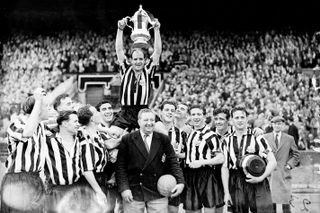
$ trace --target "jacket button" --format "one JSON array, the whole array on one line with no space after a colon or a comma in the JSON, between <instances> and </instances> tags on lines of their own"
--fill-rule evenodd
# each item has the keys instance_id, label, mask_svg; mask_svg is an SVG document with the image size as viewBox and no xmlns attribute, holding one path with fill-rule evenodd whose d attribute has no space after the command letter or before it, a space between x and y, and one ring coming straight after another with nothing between
<instances>
[{"instance_id":1,"label":"jacket button","mask_svg":"<svg viewBox=\"0 0 320 213\"><path fill-rule=\"evenodd\" d=\"M143 185L140 181L140 185L142 186Z\"/></svg>"},{"instance_id":2,"label":"jacket button","mask_svg":"<svg viewBox=\"0 0 320 213\"><path fill-rule=\"evenodd\" d=\"M140 172L140 176L143 176L142 172L141 174Z\"/></svg>"}]
</instances>

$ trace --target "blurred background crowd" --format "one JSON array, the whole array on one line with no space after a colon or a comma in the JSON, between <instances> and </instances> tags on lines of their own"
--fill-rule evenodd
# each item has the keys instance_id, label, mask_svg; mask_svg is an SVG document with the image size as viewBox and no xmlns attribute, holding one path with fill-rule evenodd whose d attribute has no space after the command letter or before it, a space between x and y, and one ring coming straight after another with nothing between
<instances>
[{"instance_id":1,"label":"blurred background crowd","mask_svg":"<svg viewBox=\"0 0 320 213\"><path fill-rule=\"evenodd\" d=\"M161 61L158 71L166 73L165 83L152 106L156 111L163 99L172 99L190 104L203 104L209 112L207 122L211 124L212 109L222 106L231 107L244 103L250 110L251 125L265 129L270 125L270 118L278 113L287 119L288 128L293 125L297 127L299 135L296 142L300 149L310 149L313 142L320 138L320 108L319 83L316 76L306 75L303 69L317 67L319 63L319 43L315 37L316 29L284 27L289 21L306 20L302 25L312 25L316 8L306 4L295 7L290 4L276 5L269 1L264 8L256 9L255 4L236 3L228 6L217 3L212 9L204 4L180 5L172 3L170 7L165 4L153 4L142 1L144 8L150 10L161 22L162 52ZM134 13L138 9L137 2L124 4L99 1L49 1L51 0L28 2L16 0L3 6L0 20L6 20L2 25L6 32L5 36L1 36L0 45L0 137L4 138L7 125L21 113L20 104L36 87L40 86L50 91L66 79L66 74L93 73L118 73L114 43L115 39L116 20ZM253 24L252 18L260 16L258 22L267 27L263 29ZM130 37L125 38L127 48L129 48ZM186 12L182 17L178 9L182 9ZM231 22L233 30L221 26L230 26ZM294 17L285 12L292 14L301 14ZM274 13L270 18L270 8ZM198 29L196 25L206 26ZM238 30L242 27L251 29ZM274 25L281 22L283 25ZM129 35L130 30L124 34Z\"/></svg>"},{"instance_id":2,"label":"blurred background crowd","mask_svg":"<svg viewBox=\"0 0 320 213\"><path fill-rule=\"evenodd\" d=\"M252 126L265 128L269 125L270 117L279 114L283 115L290 123L294 123L299 130L300 149L310 148L310 143L320 135L320 121L319 94L311 77L302 73L301 68L314 68L319 62L317 58L319 49L312 33L301 32L297 33L291 30L277 31L225 32L192 31L183 33L171 32L162 33L163 49L160 65L158 71L168 72L163 90L158 97L153 107L157 110L161 102L166 99L172 99L190 104L200 104L205 106L209 112L218 107L225 106L230 108L236 105L245 104L250 110L250 118ZM16 34L2 43L0 99L1 113L1 124L3 131L10 120L20 113L20 104L34 88L40 86L50 91L63 81L66 73L97 73L117 72L117 65L114 46L114 37L111 33L83 32L70 32L65 31L49 35ZM4 138L4 130L0 135ZM208 123L212 122L209 115Z\"/></svg>"}]
</instances>

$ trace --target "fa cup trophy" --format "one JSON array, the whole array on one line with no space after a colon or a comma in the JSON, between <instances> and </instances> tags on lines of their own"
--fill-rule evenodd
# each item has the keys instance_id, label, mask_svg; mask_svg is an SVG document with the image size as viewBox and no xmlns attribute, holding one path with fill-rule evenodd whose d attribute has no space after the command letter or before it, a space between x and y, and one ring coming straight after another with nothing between
<instances>
[{"instance_id":1,"label":"fa cup trophy","mask_svg":"<svg viewBox=\"0 0 320 213\"><path fill-rule=\"evenodd\" d=\"M149 46L148 41L149 41L151 37L149 31L151 29L155 27L156 21L152 14L142 9L142 5L141 4L139 10L135 12L135 14L131 17L128 16L124 18L127 19L127 26L131 28L132 32L130 37L133 42L133 47L147 47ZM133 23L133 27L129 25L128 26L128 21L134 22ZM150 23L151 27L147 28Z\"/></svg>"}]
</instances>

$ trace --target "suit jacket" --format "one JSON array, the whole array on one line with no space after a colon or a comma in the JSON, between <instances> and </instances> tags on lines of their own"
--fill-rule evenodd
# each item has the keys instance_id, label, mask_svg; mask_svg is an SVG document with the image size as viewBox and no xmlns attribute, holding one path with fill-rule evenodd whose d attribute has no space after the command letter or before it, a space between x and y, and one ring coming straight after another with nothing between
<instances>
[{"instance_id":1,"label":"suit jacket","mask_svg":"<svg viewBox=\"0 0 320 213\"><path fill-rule=\"evenodd\" d=\"M153 132L152 140L150 150L150 152L148 153L139 130L134 132L126 135L122 139L119 148L116 165L116 179L120 192L129 189L132 191L133 199L139 201L147 201L162 198L157 189L157 182L160 177L166 173L172 174L176 179L178 183L184 183L184 179L183 174L176 157L168 136L157 132Z\"/></svg>"},{"instance_id":2,"label":"suit jacket","mask_svg":"<svg viewBox=\"0 0 320 213\"><path fill-rule=\"evenodd\" d=\"M277 162L277 166L271 174L270 181L271 191L273 203L278 203L282 204L284 203L288 204L290 199L291 193L291 184L292 186L291 180L292 176L291 175L291 170L286 169L285 167L288 163L292 169L299 163L300 159L300 154L298 150L293 137L283 132L282 131L280 141L278 149L277 146L276 148L274 133L272 132L264 135L266 139L271 147L274 154Z\"/></svg>"}]
</instances>

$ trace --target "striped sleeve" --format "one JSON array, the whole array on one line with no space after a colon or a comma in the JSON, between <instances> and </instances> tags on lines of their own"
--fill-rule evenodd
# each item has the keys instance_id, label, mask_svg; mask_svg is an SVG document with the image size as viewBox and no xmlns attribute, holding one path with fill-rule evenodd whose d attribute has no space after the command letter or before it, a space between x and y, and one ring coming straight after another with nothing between
<instances>
[{"instance_id":1,"label":"striped sleeve","mask_svg":"<svg viewBox=\"0 0 320 213\"><path fill-rule=\"evenodd\" d=\"M8 140L8 142L13 142L11 141L18 142L27 142L27 140L31 137L25 137L23 136L23 132L25 127L25 123L24 125L19 119L12 123L11 123L7 130L8 136L8 137L13 140Z\"/></svg>"},{"instance_id":2,"label":"striped sleeve","mask_svg":"<svg viewBox=\"0 0 320 213\"><path fill-rule=\"evenodd\" d=\"M269 144L266 139L265 139L263 135L261 135L256 138L257 146L258 150L257 150L260 157L266 158L267 154L270 152L272 152L272 150Z\"/></svg>"},{"instance_id":3,"label":"striped sleeve","mask_svg":"<svg viewBox=\"0 0 320 213\"><path fill-rule=\"evenodd\" d=\"M224 164L223 162L223 167L224 167L228 168L229 160L228 161L229 157L227 143L226 139L222 139L221 142L222 151L224 155L225 159Z\"/></svg>"},{"instance_id":4,"label":"striped sleeve","mask_svg":"<svg viewBox=\"0 0 320 213\"><path fill-rule=\"evenodd\" d=\"M82 171L93 171L94 169L94 163L95 161L94 156L95 158L94 152L94 148L92 144L87 141L86 136L81 132L83 131L79 131L78 134L78 138L80 143L81 155L81 167Z\"/></svg>"},{"instance_id":5,"label":"striped sleeve","mask_svg":"<svg viewBox=\"0 0 320 213\"><path fill-rule=\"evenodd\" d=\"M222 152L221 146L218 138L217 135L213 134L211 134L206 140L207 143L212 153L217 152Z\"/></svg>"}]
</instances>

